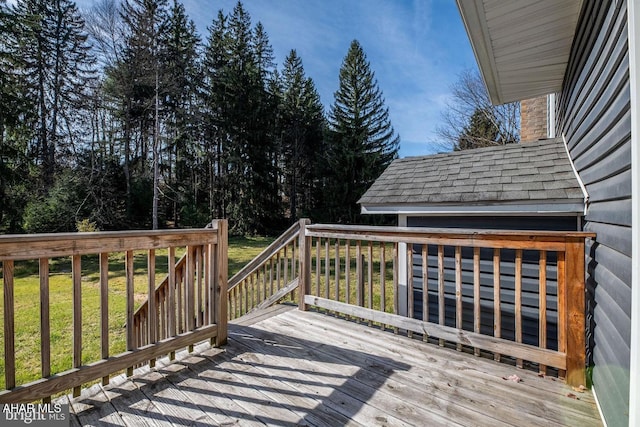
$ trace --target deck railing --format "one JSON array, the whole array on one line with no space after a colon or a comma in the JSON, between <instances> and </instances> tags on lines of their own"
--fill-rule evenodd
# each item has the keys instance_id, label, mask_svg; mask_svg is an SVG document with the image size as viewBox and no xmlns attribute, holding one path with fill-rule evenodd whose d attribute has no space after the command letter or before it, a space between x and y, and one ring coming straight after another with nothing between
<instances>
[{"instance_id":1,"label":"deck railing","mask_svg":"<svg viewBox=\"0 0 640 427\"><path fill-rule=\"evenodd\" d=\"M298 250L300 231L308 222L308 220L302 220L295 223L229 280L228 287L228 295L229 319L233 320L246 314L253 310L267 307L287 297L293 301L298 287L298 272L299 267Z\"/></svg>"},{"instance_id":2,"label":"deck railing","mask_svg":"<svg viewBox=\"0 0 640 427\"><path fill-rule=\"evenodd\" d=\"M497 360L502 356L510 356L519 367L528 362L538 366L543 374L551 366L574 387L585 383L585 320L584 251L585 238L594 237L592 233L568 232L445 230L410 228L325 225L305 225L300 241L299 309L304 310L311 306L334 313L360 319L379 326L421 335L426 340L434 339L442 345L452 343L460 350L468 349L478 356L487 351ZM534 343L523 342L523 329L534 327ZM511 330L511 337L502 337L505 330ZM555 331L556 337L547 336Z\"/></svg>"},{"instance_id":3,"label":"deck railing","mask_svg":"<svg viewBox=\"0 0 640 427\"><path fill-rule=\"evenodd\" d=\"M212 222L212 228L193 230L147 231L52 234L0 236L0 256L4 297L3 315L5 391L0 391L0 403L28 402L38 399L48 400L51 395L71 389L78 395L83 384L102 378L103 383L108 383L110 375L125 369L130 376L133 367L146 363L153 363L156 358L207 339L216 345L225 344L227 336L227 226L225 219ZM39 267L40 296L39 301L40 310L39 329L41 371L40 379L24 384L16 384L16 329L26 325L16 325L15 288L15 261L37 260ZM50 260L71 257L70 281L72 292L72 368L61 372L51 372L51 336ZM82 258L88 255L98 255L99 271L99 312L94 315L99 327L101 357L95 360L87 360L87 354L83 355L83 289ZM125 329L127 350L114 355L110 353L109 324L115 320L109 305L109 254L124 253L124 268L126 303ZM146 251L146 302L142 311L146 314L135 316L135 290L134 251ZM157 249L168 249L166 292L156 290L156 253ZM175 265L176 248L185 247L186 257Z\"/></svg>"}]
</instances>

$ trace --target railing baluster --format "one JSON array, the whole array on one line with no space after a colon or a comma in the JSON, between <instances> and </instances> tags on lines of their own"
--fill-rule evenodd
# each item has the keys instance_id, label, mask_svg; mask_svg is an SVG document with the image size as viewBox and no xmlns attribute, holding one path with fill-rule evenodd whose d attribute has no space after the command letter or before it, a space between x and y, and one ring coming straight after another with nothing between
<instances>
[{"instance_id":1,"label":"railing baluster","mask_svg":"<svg viewBox=\"0 0 640 427\"><path fill-rule=\"evenodd\" d=\"M14 260L3 261L3 275L4 307L4 348L5 352L4 357L5 362L4 366L5 372L5 389L11 389L16 386L15 377L15 341L14 296Z\"/></svg>"},{"instance_id":2,"label":"railing baluster","mask_svg":"<svg viewBox=\"0 0 640 427\"><path fill-rule=\"evenodd\" d=\"M494 313L494 337L499 338L501 337L501 309L500 274L500 249L496 248L493 255L493 267ZM500 361L500 353L494 353L494 361Z\"/></svg>"},{"instance_id":3,"label":"railing baluster","mask_svg":"<svg viewBox=\"0 0 640 427\"><path fill-rule=\"evenodd\" d=\"M187 326L186 326L188 331L193 331L195 328L195 282L195 266L196 262L195 257L195 248L190 245L187 249L187 260L186 285L185 299L186 305L186 309L185 313Z\"/></svg>"},{"instance_id":4,"label":"railing baluster","mask_svg":"<svg viewBox=\"0 0 640 427\"><path fill-rule=\"evenodd\" d=\"M545 349L547 344L547 281L546 277L547 255L546 251L542 250L540 251L539 270L539 347ZM546 366L540 363L539 368L539 372L544 375L546 375Z\"/></svg>"},{"instance_id":5,"label":"railing baluster","mask_svg":"<svg viewBox=\"0 0 640 427\"><path fill-rule=\"evenodd\" d=\"M325 259L324 263L325 271L324 269L325 275L325 295L326 299L330 299L330 239L325 239Z\"/></svg>"},{"instance_id":6,"label":"railing baluster","mask_svg":"<svg viewBox=\"0 0 640 427\"><path fill-rule=\"evenodd\" d=\"M340 280L340 240L336 238L334 247L335 252L334 257L335 288L335 300L340 302L340 284L339 286Z\"/></svg>"},{"instance_id":7,"label":"railing baluster","mask_svg":"<svg viewBox=\"0 0 640 427\"><path fill-rule=\"evenodd\" d=\"M49 285L49 258L39 258L40 302L41 340L40 342L41 360L41 372L42 378L46 378L50 376L51 372L50 341L50 308ZM43 403L50 403L51 399L50 396L43 399Z\"/></svg>"},{"instance_id":8,"label":"railing baluster","mask_svg":"<svg viewBox=\"0 0 640 427\"><path fill-rule=\"evenodd\" d=\"M320 292L321 262L321 239L319 236L316 240L316 244L315 275L315 284L316 290L315 294L318 298L320 296Z\"/></svg>"},{"instance_id":9,"label":"railing baluster","mask_svg":"<svg viewBox=\"0 0 640 427\"><path fill-rule=\"evenodd\" d=\"M363 306L364 302L363 299L364 287L363 266L362 253L361 242L359 239L356 243L356 298L358 306Z\"/></svg>"},{"instance_id":10,"label":"railing baluster","mask_svg":"<svg viewBox=\"0 0 640 427\"><path fill-rule=\"evenodd\" d=\"M438 317L440 326L445 324L445 295L444 282L445 284L444 275L444 249L443 245L438 245L438 303L439 313ZM444 347L444 340L439 338L439 345Z\"/></svg>"},{"instance_id":11,"label":"railing baluster","mask_svg":"<svg viewBox=\"0 0 640 427\"><path fill-rule=\"evenodd\" d=\"M266 264L265 264L262 269L262 285L263 295L264 299L269 298L267 297L272 295L268 294L267 279L267 268Z\"/></svg>"},{"instance_id":12,"label":"railing baluster","mask_svg":"<svg viewBox=\"0 0 640 427\"><path fill-rule=\"evenodd\" d=\"M394 242L392 261L393 275L393 296L392 294L393 302L393 314L398 314L399 303L398 298L399 276L398 278L399 256L399 246L398 242ZM393 328L395 334L398 334L398 327Z\"/></svg>"},{"instance_id":13,"label":"railing baluster","mask_svg":"<svg viewBox=\"0 0 640 427\"><path fill-rule=\"evenodd\" d=\"M202 309L203 313L203 325L209 325L213 323L213 310L212 312L213 300L212 295L213 289L211 285L211 275L213 272L210 253L212 249L212 245L205 245L203 248L203 266L204 280L203 284L204 300L204 305Z\"/></svg>"},{"instance_id":14,"label":"railing baluster","mask_svg":"<svg viewBox=\"0 0 640 427\"><path fill-rule=\"evenodd\" d=\"M380 303L380 311L385 312L386 310L386 264L385 253L386 243L380 242L379 247L380 245L380 296L381 294ZM381 323L381 328L385 330L385 325Z\"/></svg>"},{"instance_id":15,"label":"railing baluster","mask_svg":"<svg viewBox=\"0 0 640 427\"><path fill-rule=\"evenodd\" d=\"M73 293L73 368L79 368L82 364L82 308L81 285L81 255L72 255L72 271ZM73 397L79 397L81 390L81 386L77 386L73 388Z\"/></svg>"},{"instance_id":16,"label":"railing baluster","mask_svg":"<svg viewBox=\"0 0 640 427\"><path fill-rule=\"evenodd\" d=\"M428 248L427 244L422 244L422 285L423 289L422 300L422 304L423 309L422 316L423 321L428 322L429 320L429 307L428 284ZM426 333L423 336L423 341L427 341L428 337Z\"/></svg>"},{"instance_id":17,"label":"railing baluster","mask_svg":"<svg viewBox=\"0 0 640 427\"><path fill-rule=\"evenodd\" d=\"M135 343L135 329L133 328L134 312L134 252L130 250L125 252L125 268L127 304L127 350L130 351L141 345L141 335L137 343ZM127 376L133 376L133 367L129 367L127 370ZM138 325L138 329L142 329L142 325Z\"/></svg>"},{"instance_id":18,"label":"railing baluster","mask_svg":"<svg viewBox=\"0 0 640 427\"><path fill-rule=\"evenodd\" d=\"M274 260L272 256L269 261L269 278L270 290L270 294L273 295L275 291L274 290Z\"/></svg>"},{"instance_id":19,"label":"railing baluster","mask_svg":"<svg viewBox=\"0 0 640 427\"><path fill-rule=\"evenodd\" d=\"M101 358L106 360L109 356L109 305L108 282L109 258L109 254L104 252L99 254L100 286L100 304L101 346ZM102 385L109 385L109 376L102 377Z\"/></svg>"},{"instance_id":20,"label":"railing baluster","mask_svg":"<svg viewBox=\"0 0 640 427\"><path fill-rule=\"evenodd\" d=\"M409 318L414 318L414 291L413 268L413 243L406 243L406 260L407 282L408 304L408 314L407 312ZM413 336L413 332L408 329L407 334L408 338Z\"/></svg>"},{"instance_id":21,"label":"railing baluster","mask_svg":"<svg viewBox=\"0 0 640 427\"><path fill-rule=\"evenodd\" d=\"M517 249L515 253L515 330L515 340L518 344L522 342L522 260L523 252L521 249ZM516 365L519 369L523 367L523 359L516 359Z\"/></svg>"},{"instance_id":22,"label":"railing baluster","mask_svg":"<svg viewBox=\"0 0 640 427\"><path fill-rule=\"evenodd\" d=\"M148 329L147 333L150 345L156 342L157 323L156 307L155 288L155 249L149 249L148 252L147 274L148 278L148 293L147 304L148 308L147 323ZM155 367L155 359L149 360L150 367Z\"/></svg>"},{"instance_id":23,"label":"railing baluster","mask_svg":"<svg viewBox=\"0 0 640 427\"><path fill-rule=\"evenodd\" d=\"M558 352L567 353L566 312L566 275L565 252L560 250L557 254L557 319L558 317L557 326ZM562 378L566 377L566 370L560 370L558 375Z\"/></svg>"},{"instance_id":24,"label":"railing baluster","mask_svg":"<svg viewBox=\"0 0 640 427\"><path fill-rule=\"evenodd\" d=\"M175 295L176 279L175 256L175 247L169 247L168 250L168 305L167 312L169 313L168 324L168 336L171 337L175 336L176 332L176 308ZM175 355L173 352L171 356Z\"/></svg>"},{"instance_id":25,"label":"railing baluster","mask_svg":"<svg viewBox=\"0 0 640 427\"><path fill-rule=\"evenodd\" d=\"M351 292L350 285L351 280L350 279L351 262L350 247L350 241L348 238L345 242L345 301L348 305L350 302L350 296Z\"/></svg>"},{"instance_id":26,"label":"railing baluster","mask_svg":"<svg viewBox=\"0 0 640 427\"><path fill-rule=\"evenodd\" d=\"M195 287L196 289L195 296L196 300L195 319L195 327L201 327L203 323L203 317L202 319L203 309L203 259L202 246L197 246L195 249L196 271Z\"/></svg>"},{"instance_id":27,"label":"railing baluster","mask_svg":"<svg viewBox=\"0 0 640 427\"><path fill-rule=\"evenodd\" d=\"M277 290L281 289L281 262L280 253L279 251L276 255L276 286Z\"/></svg>"},{"instance_id":28,"label":"railing baluster","mask_svg":"<svg viewBox=\"0 0 640 427\"><path fill-rule=\"evenodd\" d=\"M461 247L456 245L455 250L455 271L456 313L456 329L462 329L462 270ZM462 351L462 346L459 342L456 347L458 351Z\"/></svg>"},{"instance_id":29,"label":"railing baluster","mask_svg":"<svg viewBox=\"0 0 640 427\"><path fill-rule=\"evenodd\" d=\"M369 241L368 247L367 258L368 258L367 265L367 297L368 303L367 305L369 309L373 309L373 242ZM368 324L370 326L372 325L372 321L369 321Z\"/></svg>"},{"instance_id":30,"label":"railing baluster","mask_svg":"<svg viewBox=\"0 0 640 427\"><path fill-rule=\"evenodd\" d=\"M288 246L287 244L284 248L283 263L284 261L283 270L283 283L282 287L286 286L288 282L288 265L289 261L288 250Z\"/></svg>"},{"instance_id":31,"label":"railing baluster","mask_svg":"<svg viewBox=\"0 0 640 427\"><path fill-rule=\"evenodd\" d=\"M176 280L176 303L177 325L177 333L180 334L184 332L184 320L183 315L184 311L184 293L185 281L186 263L182 265L177 273Z\"/></svg>"},{"instance_id":32,"label":"railing baluster","mask_svg":"<svg viewBox=\"0 0 640 427\"><path fill-rule=\"evenodd\" d=\"M481 329L481 312L480 289L480 247L474 247L473 263L474 267L474 332L479 334ZM474 347L474 356L480 356L480 349Z\"/></svg>"}]
</instances>

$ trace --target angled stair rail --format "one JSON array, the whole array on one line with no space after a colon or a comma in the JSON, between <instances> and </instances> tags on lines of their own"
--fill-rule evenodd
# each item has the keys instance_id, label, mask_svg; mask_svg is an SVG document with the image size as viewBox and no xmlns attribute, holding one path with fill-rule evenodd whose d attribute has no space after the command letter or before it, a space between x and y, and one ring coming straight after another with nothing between
<instances>
[{"instance_id":1,"label":"angled stair rail","mask_svg":"<svg viewBox=\"0 0 640 427\"><path fill-rule=\"evenodd\" d=\"M298 287L299 263L299 241L301 228L310 223L309 219L302 219L295 223L229 280L228 293L229 321L238 318L254 310L266 308L286 298L295 301L295 294Z\"/></svg>"}]
</instances>

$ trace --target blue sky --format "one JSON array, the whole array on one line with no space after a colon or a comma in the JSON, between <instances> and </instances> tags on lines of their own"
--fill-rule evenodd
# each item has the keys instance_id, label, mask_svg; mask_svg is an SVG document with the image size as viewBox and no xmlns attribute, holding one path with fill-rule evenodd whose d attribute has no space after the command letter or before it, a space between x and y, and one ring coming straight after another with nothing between
<instances>
[{"instance_id":1,"label":"blue sky","mask_svg":"<svg viewBox=\"0 0 640 427\"><path fill-rule=\"evenodd\" d=\"M333 94L337 90L339 68L352 40L357 39L362 45L386 100L393 126L401 138L400 157L430 154L440 149L428 142L437 140L435 130L441 120L440 116L450 93L449 88L463 69L476 67L475 59L454 0L244 0L243 4L250 15L253 23L262 22L269 36L279 69L290 49L296 49L303 62L305 71L314 81L327 111L333 100ZM203 40L207 39L208 27L220 8L226 13L230 13L238 0L183 0L187 13L194 21ZM81 0L77 4L82 8L90 7L93 1Z\"/></svg>"}]
</instances>

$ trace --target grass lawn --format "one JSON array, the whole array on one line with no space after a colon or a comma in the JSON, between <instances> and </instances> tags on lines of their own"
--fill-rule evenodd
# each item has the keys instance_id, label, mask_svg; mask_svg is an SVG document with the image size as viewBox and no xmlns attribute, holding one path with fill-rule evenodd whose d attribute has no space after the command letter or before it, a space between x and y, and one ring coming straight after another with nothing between
<instances>
[{"instance_id":1,"label":"grass lawn","mask_svg":"<svg viewBox=\"0 0 640 427\"><path fill-rule=\"evenodd\" d=\"M16 383L20 385L40 378L41 367L40 354L40 321L38 260L15 262L15 311ZM50 259L50 276L51 366L52 374L72 368L73 329L72 322L72 283L70 258ZM82 256L82 297L83 341L82 345L83 363L89 363L100 359L99 291L100 293L98 255ZM117 354L126 350L125 324L126 320L126 283L123 253L112 253L109 258L109 310L110 354ZM266 247L274 239L265 237L234 237L229 237L229 271L230 277ZM147 296L147 251L136 251L134 260L135 280L135 308L145 301ZM156 250L156 281L158 285L164 278L167 271L167 250ZM4 356L0 357L0 385L4 378ZM4 342L4 327L0 331L0 341ZM185 252L177 250L176 260ZM0 311L3 311L3 296L0 300ZM0 264L0 277L3 272Z\"/></svg>"}]
</instances>

